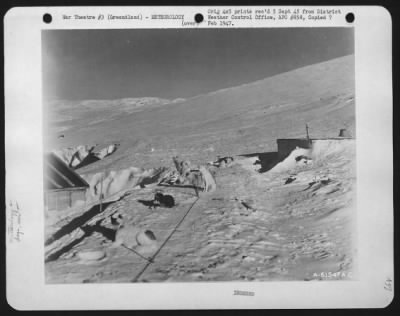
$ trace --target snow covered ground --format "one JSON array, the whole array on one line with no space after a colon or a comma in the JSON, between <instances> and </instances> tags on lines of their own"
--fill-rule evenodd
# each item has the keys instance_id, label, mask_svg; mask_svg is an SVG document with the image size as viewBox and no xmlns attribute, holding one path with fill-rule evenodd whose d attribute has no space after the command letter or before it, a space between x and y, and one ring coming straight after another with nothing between
<instances>
[{"instance_id":1,"label":"snow covered ground","mask_svg":"<svg viewBox=\"0 0 400 316\"><path fill-rule=\"evenodd\" d=\"M224 168L212 168L217 184L217 191L197 196L192 188L181 187L159 187L150 182L143 187L127 185L125 192L105 202L101 210L95 205L46 214L46 251L52 255L46 257L46 279L47 283L199 281L339 280L356 278L355 219L356 210L355 199L355 139L315 140L312 149L296 149L283 161L276 163L276 138L304 137L304 124L308 122L312 138L336 137L340 128L346 127L354 136L355 117L354 108L353 55L302 68L256 82L169 104L162 102L134 113L110 117L92 125L76 120L72 129L64 129L65 138L58 138L60 121L50 121L46 141L49 150L94 143L104 146L114 142L122 144L114 154L77 170L85 178L93 178L97 173L117 174L134 167L135 172L173 167L172 156L178 154L194 163L203 165L221 155L233 156L235 161ZM153 263L141 274L148 261L125 247L114 245L115 233L120 223L152 231L156 239L153 246L140 245L134 250L147 258L157 253ZM153 199L156 188L174 197L177 206L149 209L148 204ZM81 254L89 251L100 253L99 260L83 260ZM270 159L268 168L258 165L257 159L263 164ZM73 108L78 117L79 105ZM175 227L185 215L181 226Z\"/></svg>"}]
</instances>

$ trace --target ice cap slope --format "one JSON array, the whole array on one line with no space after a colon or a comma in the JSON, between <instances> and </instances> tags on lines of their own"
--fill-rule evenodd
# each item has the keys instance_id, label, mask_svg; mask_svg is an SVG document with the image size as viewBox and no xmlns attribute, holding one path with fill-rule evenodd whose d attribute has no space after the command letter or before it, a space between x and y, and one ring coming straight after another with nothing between
<instances>
[{"instance_id":1,"label":"ice cap slope","mask_svg":"<svg viewBox=\"0 0 400 316\"><path fill-rule=\"evenodd\" d=\"M276 150L276 138L305 136L304 124L309 123L311 137L327 137L336 136L340 128L346 127L354 134L355 111L354 104L354 55L349 55L321 63L308 66L251 83L198 96L182 102L169 104L158 107L145 107L142 111L120 116L116 119L104 117L98 122L91 125L76 123L73 129L65 133L65 138L53 141L54 146L65 147L87 143L121 142L121 150L114 155L113 164L117 163L120 169L145 163L149 165L143 167L155 167L167 157L177 154L183 154L196 162L213 159L216 154L238 154Z\"/></svg>"}]
</instances>

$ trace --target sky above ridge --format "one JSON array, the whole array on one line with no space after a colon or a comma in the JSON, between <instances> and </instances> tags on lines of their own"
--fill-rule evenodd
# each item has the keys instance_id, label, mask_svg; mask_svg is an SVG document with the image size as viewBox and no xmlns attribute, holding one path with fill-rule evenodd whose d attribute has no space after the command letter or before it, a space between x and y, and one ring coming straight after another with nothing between
<instances>
[{"instance_id":1,"label":"sky above ridge","mask_svg":"<svg viewBox=\"0 0 400 316\"><path fill-rule=\"evenodd\" d=\"M254 81L304 66L324 61L354 53L354 32L352 28L254 28L250 29L155 29L93 30L42 30L42 48L43 94L45 99L65 99L70 100L131 98L140 97L157 97L169 99L185 98Z\"/></svg>"}]
</instances>

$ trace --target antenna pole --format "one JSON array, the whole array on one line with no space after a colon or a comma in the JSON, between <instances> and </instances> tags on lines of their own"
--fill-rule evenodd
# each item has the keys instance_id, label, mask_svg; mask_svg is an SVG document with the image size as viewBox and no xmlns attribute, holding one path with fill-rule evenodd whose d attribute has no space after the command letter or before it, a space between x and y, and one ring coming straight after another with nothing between
<instances>
[{"instance_id":1,"label":"antenna pole","mask_svg":"<svg viewBox=\"0 0 400 316\"><path fill-rule=\"evenodd\" d=\"M310 141L309 132L309 128L307 122L306 125L306 132L307 140Z\"/></svg>"},{"instance_id":2,"label":"antenna pole","mask_svg":"<svg viewBox=\"0 0 400 316\"><path fill-rule=\"evenodd\" d=\"M103 209L102 208L103 192L103 179L104 175L103 173L101 177L100 192L100 213L101 213Z\"/></svg>"}]
</instances>

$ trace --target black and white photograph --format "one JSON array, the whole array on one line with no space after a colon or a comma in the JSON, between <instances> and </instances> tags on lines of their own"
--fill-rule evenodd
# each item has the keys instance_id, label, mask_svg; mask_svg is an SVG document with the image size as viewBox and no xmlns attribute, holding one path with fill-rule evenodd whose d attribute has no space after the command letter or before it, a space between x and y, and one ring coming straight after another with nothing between
<instances>
[{"instance_id":1,"label":"black and white photograph","mask_svg":"<svg viewBox=\"0 0 400 316\"><path fill-rule=\"evenodd\" d=\"M391 21L389 12L381 7L321 6L282 6L144 7L43 7L10 9L4 18L6 195L6 280L8 304L17 310L233 309L298 308L375 308L388 306L394 297L393 235L393 177Z\"/></svg>"},{"instance_id":2,"label":"black and white photograph","mask_svg":"<svg viewBox=\"0 0 400 316\"><path fill-rule=\"evenodd\" d=\"M354 246L353 224L356 219L355 128L354 29L348 28L292 28L176 30L42 30L44 114L45 271L47 283L251 281L336 281L354 279L357 250Z\"/></svg>"}]
</instances>

